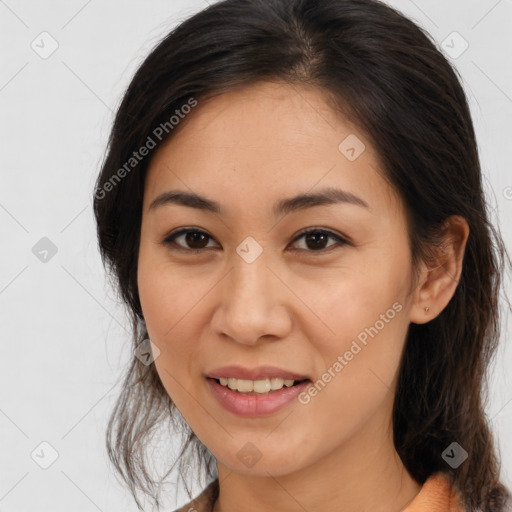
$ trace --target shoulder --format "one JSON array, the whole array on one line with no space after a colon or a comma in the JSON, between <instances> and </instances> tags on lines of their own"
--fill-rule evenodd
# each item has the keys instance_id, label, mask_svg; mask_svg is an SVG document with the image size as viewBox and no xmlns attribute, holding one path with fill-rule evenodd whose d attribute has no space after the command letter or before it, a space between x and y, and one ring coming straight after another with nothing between
<instances>
[{"instance_id":1,"label":"shoulder","mask_svg":"<svg viewBox=\"0 0 512 512\"><path fill-rule=\"evenodd\" d=\"M448 475L440 472L432 475L426 480L417 496L413 500L402 512L465 512L461 499L455 489L451 484Z\"/></svg>"},{"instance_id":2,"label":"shoulder","mask_svg":"<svg viewBox=\"0 0 512 512\"><path fill-rule=\"evenodd\" d=\"M215 501L217 499L219 490L218 479L215 479L195 498L191 501L185 505L174 511L175 512L210 512Z\"/></svg>"}]
</instances>

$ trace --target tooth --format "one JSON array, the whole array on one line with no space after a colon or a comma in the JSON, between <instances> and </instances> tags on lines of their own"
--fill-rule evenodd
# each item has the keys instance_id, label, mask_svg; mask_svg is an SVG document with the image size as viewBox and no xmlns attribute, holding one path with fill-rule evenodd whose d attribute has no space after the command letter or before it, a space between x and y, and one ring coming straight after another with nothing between
<instances>
[{"instance_id":1,"label":"tooth","mask_svg":"<svg viewBox=\"0 0 512 512\"><path fill-rule=\"evenodd\" d=\"M282 388L283 386L284 380L281 378L271 378L270 381L270 386L272 390L277 390Z\"/></svg>"},{"instance_id":2,"label":"tooth","mask_svg":"<svg viewBox=\"0 0 512 512\"><path fill-rule=\"evenodd\" d=\"M238 380L237 390L240 392L252 392L253 390L253 381L251 380L240 380L242 379Z\"/></svg>"},{"instance_id":3,"label":"tooth","mask_svg":"<svg viewBox=\"0 0 512 512\"><path fill-rule=\"evenodd\" d=\"M265 393L271 390L271 386L270 379L266 378L268 379L254 381L253 388L254 391L260 393Z\"/></svg>"},{"instance_id":4,"label":"tooth","mask_svg":"<svg viewBox=\"0 0 512 512\"><path fill-rule=\"evenodd\" d=\"M244 393L252 392L253 391L257 393L267 393L271 390L278 390L283 388L283 386L290 387L296 382L292 379L284 379L277 377L273 378L261 379L256 381L231 378L219 378L220 383L232 390Z\"/></svg>"},{"instance_id":5,"label":"tooth","mask_svg":"<svg viewBox=\"0 0 512 512\"><path fill-rule=\"evenodd\" d=\"M228 378L228 384L227 384L230 389L235 390L237 389L238 379L232 378Z\"/></svg>"}]
</instances>

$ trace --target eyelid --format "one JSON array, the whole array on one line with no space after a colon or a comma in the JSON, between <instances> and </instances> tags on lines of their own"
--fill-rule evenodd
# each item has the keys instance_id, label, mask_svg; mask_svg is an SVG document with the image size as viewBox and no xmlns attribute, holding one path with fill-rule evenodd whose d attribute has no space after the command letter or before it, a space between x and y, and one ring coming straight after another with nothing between
<instances>
[{"instance_id":1,"label":"eyelid","mask_svg":"<svg viewBox=\"0 0 512 512\"><path fill-rule=\"evenodd\" d=\"M161 243L165 246L173 246L173 250L191 253L191 252L195 253L204 252L212 248L195 249L187 248L178 245L173 241L180 236L186 234L190 232L196 233L200 233L206 235L209 239L214 240L214 238L201 228L197 228L193 226L188 226L190 227L179 228L176 230L165 236Z\"/></svg>"},{"instance_id":2,"label":"eyelid","mask_svg":"<svg viewBox=\"0 0 512 512\"><path fill-rule=\"evenodd\" d=\"M211 247L199 249L186 248L175 244L174 240L180 236L190 232L199 233L205 235L211 240L215 240L213 236L209 235L205 230L191 226L189 227L180 228L166 236L162 242L162 244L167 246L172 245L174 250L191 253L200 253L212 249ZM311 233L319 233L324 234L336 241L339 247L346 245L352 245L350 238L326 228L318 227L309 227L302 230L293 238L292 243L294 243L302 237ZM320 255L325 254L331 250L337 244L334 244L324 249L320 249L316 251L304 249L296 249L301 253L305 252L313 255L317 254Z\"/></svg>"},{"instance_id":3,"label":"eyelid","mask_svg":"<svg viewBox=\"0 0 512 512\"><path fill-rule=\"evenodd\" d=\"M319 255L328 254L334 248L336 248L336 244L340 248L345 245L352 245L352 244L349 238L341 234L339 234L329 229L320 227L309 227L311 228L306 228L301 231L293 238L292 243L294 243L302 237L311 233L319 233L327 235L330 238L334 239L338 243L327 247L327 248L318 250L318 251L303 249L297 249L302 256L305 252L306 256L318 254Z\"/></svg>"}]
</instances>

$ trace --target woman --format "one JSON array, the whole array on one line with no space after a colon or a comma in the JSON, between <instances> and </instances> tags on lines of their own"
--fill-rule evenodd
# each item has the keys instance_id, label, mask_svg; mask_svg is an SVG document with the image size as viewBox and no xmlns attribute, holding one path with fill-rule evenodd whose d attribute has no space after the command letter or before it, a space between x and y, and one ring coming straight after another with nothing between
<instances>
[{"instance_id":1,"label":"woman","mask_svg":"<svg viewBox=\"0 0 512 512\"><path fill-rule=\"evenodd\" d=\"M194 448L202 474L212 480L202 494L179 510L243 510L504 511L511 495L499 480L499 463L484 412L485 373L499 340L498 297L505 250L499 234L488 221L473 125L464 92L454 70L423 31L391 7L374 0L224 0L180 23L150 54L135 75L117 112L107 153L94 193L101 256L115 277L133 318L134 356L107 432L109 456L131 489L139 508L138 488L159 502L159 488L148 472L147 446L154 429L168 419L186 438L177 460L183 479Z\"/></svg>"}]
</instances>

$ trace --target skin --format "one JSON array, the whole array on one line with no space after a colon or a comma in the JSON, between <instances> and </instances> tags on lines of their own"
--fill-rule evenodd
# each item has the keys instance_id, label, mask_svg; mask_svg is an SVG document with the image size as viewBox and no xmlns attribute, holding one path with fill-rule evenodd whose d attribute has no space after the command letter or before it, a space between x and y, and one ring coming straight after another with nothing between
<instances>
[{"instance_id":1,"label":"skin","mask_svg":"<svg viewBox=\"0 0 512 512\"><path fill-rule=\"evenodd\" d=\"M345 511L401 511L422 488L407 472L393 446L392 409L399 364L410 322L427 323L447 305L457 287L468 230L466 221L454 216L447 225L446 244L435 265L422 264L415 283L402 201L378 171L378 157L365 135L329 107L319 89L264 82L228 92L198 104L170 140L155 153L146 178L138 269L138 283L141 303L150 339L162 351L154 362L165 389L197 436L216 457L221 488L214 511ZM403 307L307 405L294 401L276 413L261 418L242 418L225 410L211 393L203 375L228 363L250 367L271 364L319 379L365 328L371 326L397 302ZM270 208L276 201L301 193L317 191L329 185L350 192L367 202L369 208L347 203L317 206L275 218ZM222 215L172 203L149 209L151 202L163 192L176 189L199 194L221 203ZM191 246L183 235L172 246L161 243L170 233L183 226L201 230L211 238ZM297 236L302 229L312 227L332 231L351 242L342 245L330 237L318 245ZM349 161L337 147L350 134L355 134L367 147L355 161ZM235 250L250 235L264 250L250 265ZM262 456L249 468L236 455L250 441ZM201 253L193 253L190 248L203 248Z\"/></svg>"}]
</instances>

